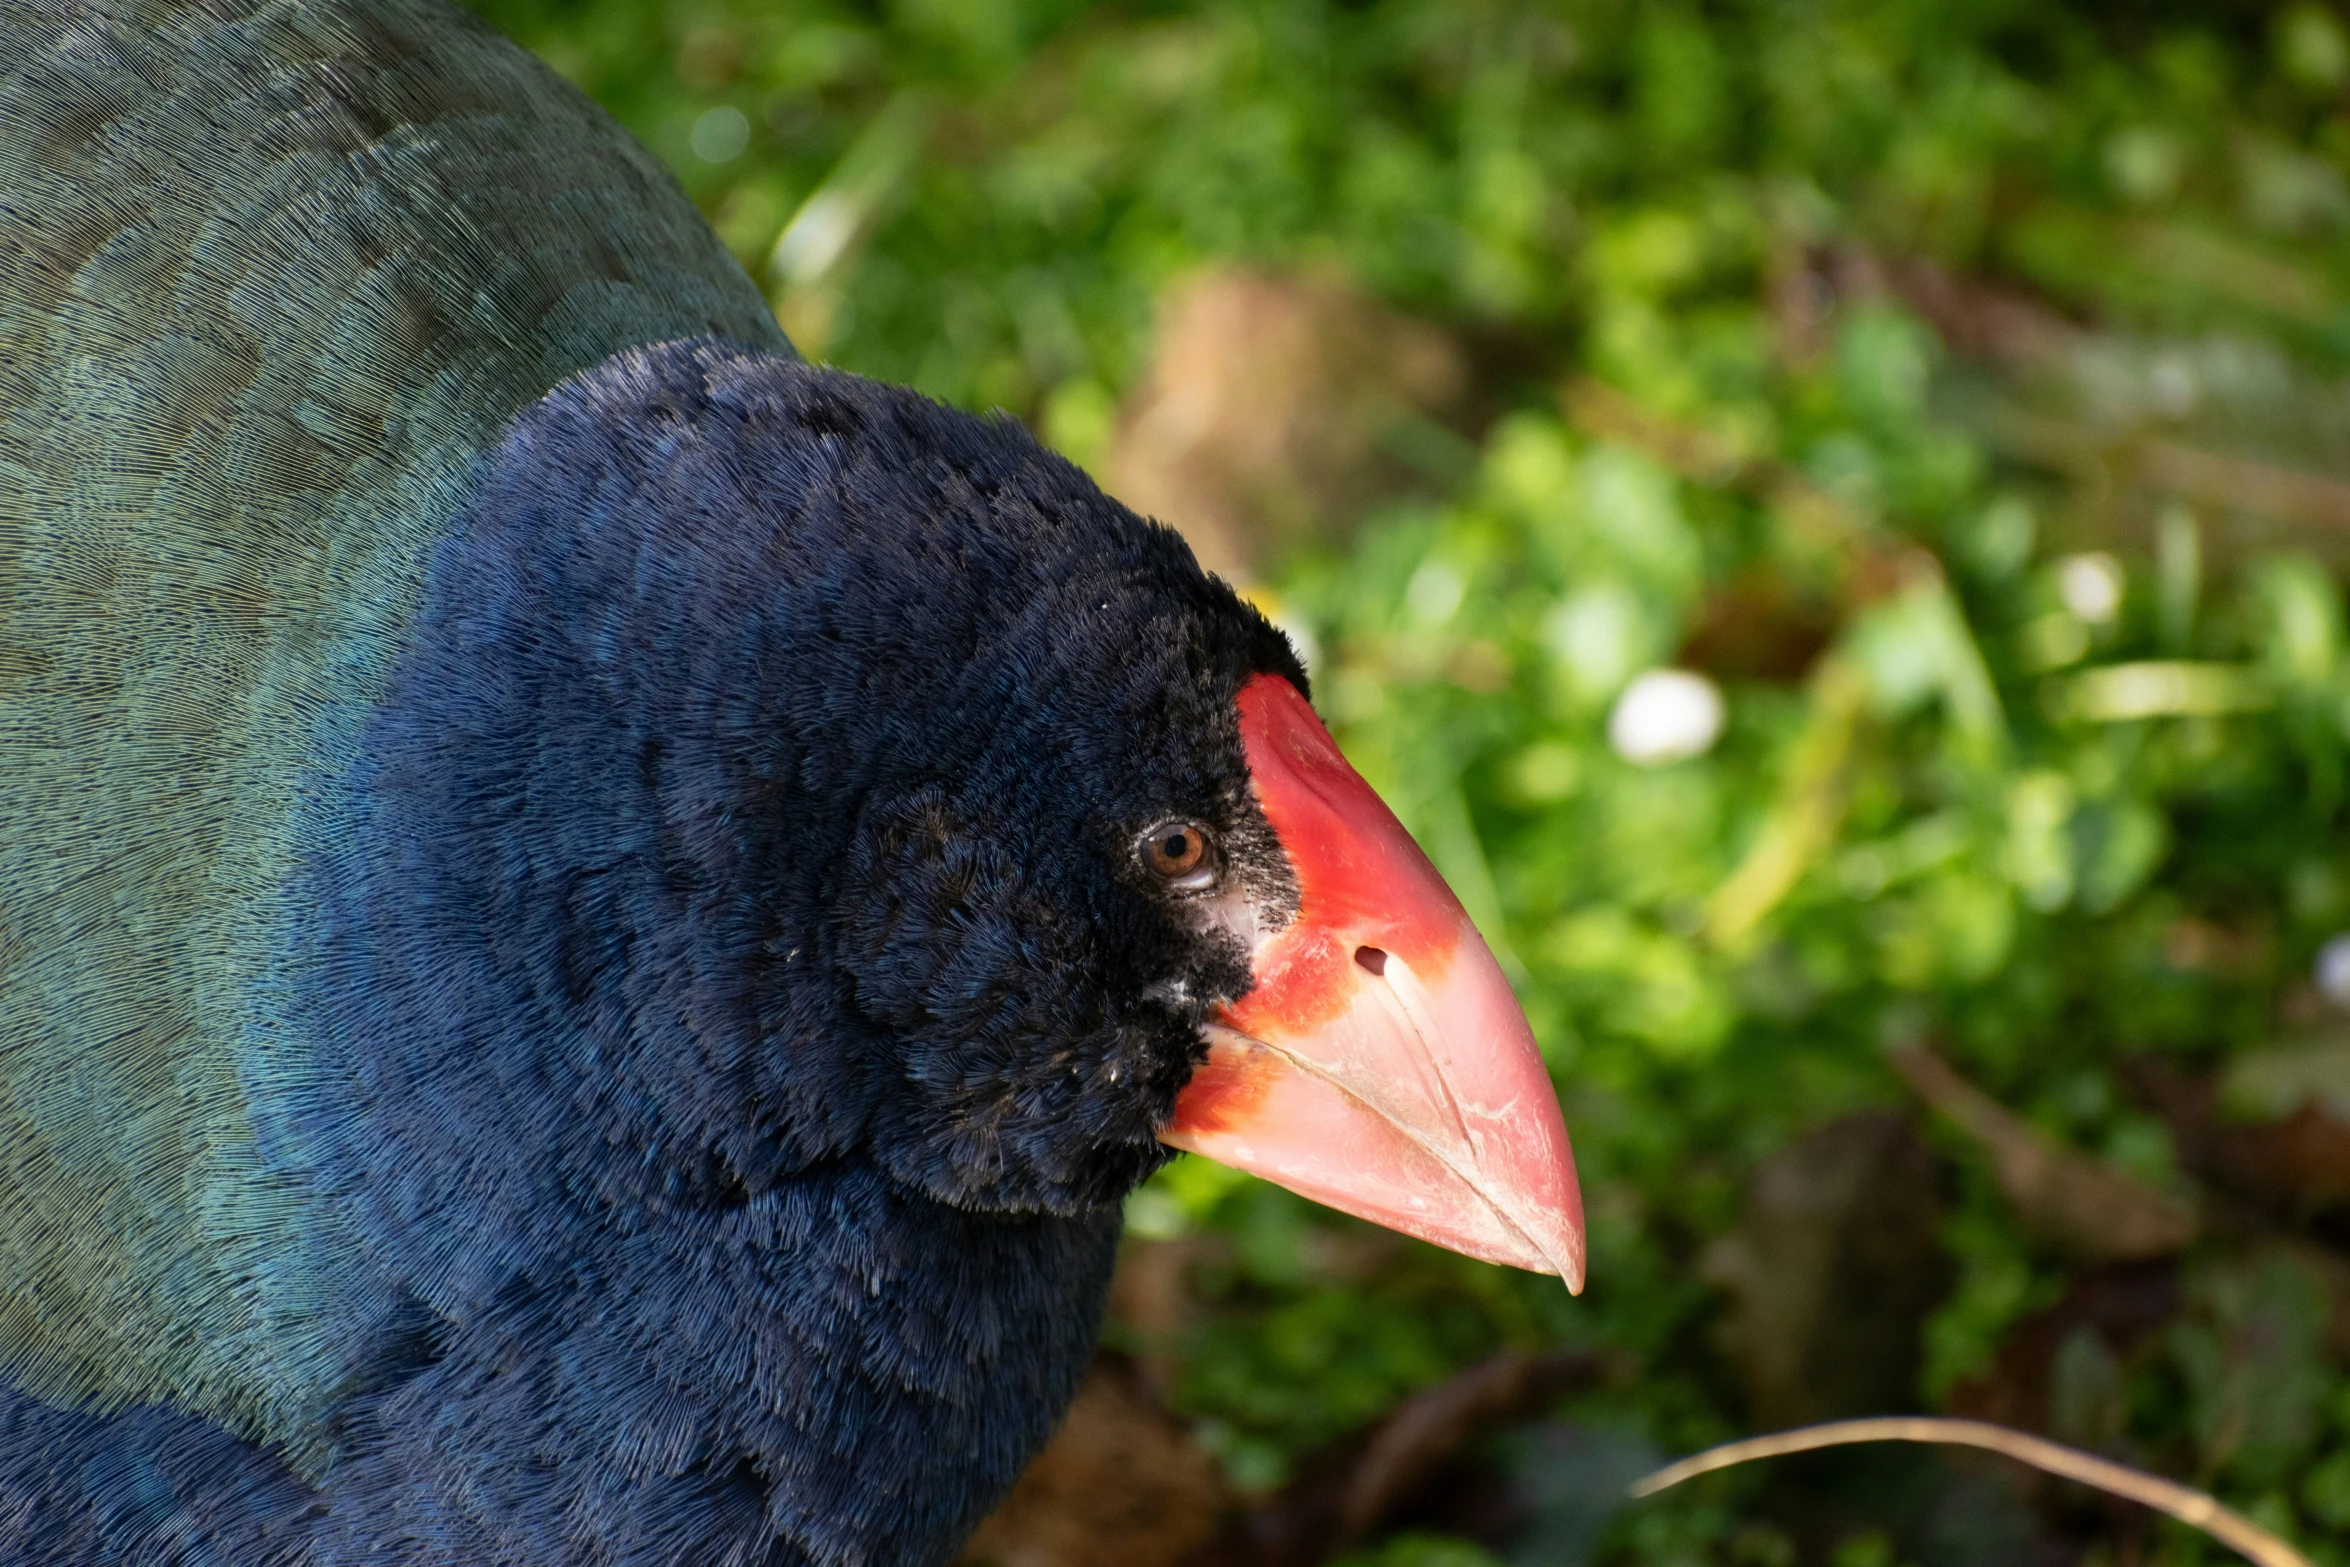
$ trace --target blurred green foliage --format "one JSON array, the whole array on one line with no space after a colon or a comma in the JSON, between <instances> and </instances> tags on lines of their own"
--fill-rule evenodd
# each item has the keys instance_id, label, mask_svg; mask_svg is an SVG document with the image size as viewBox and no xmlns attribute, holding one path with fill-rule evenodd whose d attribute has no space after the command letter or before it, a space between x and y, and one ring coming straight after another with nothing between
<instances>
[{"instance_id":1,"label":"blurred green foliage","mask_svg":"<svg viewBox=\"0 0 2350 1567\"><path fill-rule=\"evenodd\" d=\"M2310 1211L2257 1210L2209 1189L2145 1079L2226 1080L2250 1116L2285 1117L2346 1076L2337 1055L2278 1052L2338 1016L2308 978L2323 943L2350 925L2350 690L2335 503L2350 425L2350 28L2322 5L2103 6L2047 0L1562 0L1235 0L1086 6L1069 0L490 0L486 13L601 99L673 165L810 354L974 407L1006 406L1090 464L1147 364L1153 303L1174 278L1218 262L1333 272L1476 345L1488 412L1445 488L1273 573L1265 600L1311 647L1317 703L1504 953L1563 1090L1592 1213L1589 1293L1379 1238L1274 1189L1186 1160L1135 1198L1133 1228L1156 1240L1203 1235L1205 1314L1171 1344L1177 1401L1245 1487L1277 1486L1303 1455L1499 1344L1609 1348L1629 1374L1573 1409L1674 1451L1735 1434L1748 1414L1710 1330L1723 1306L1700 1261L1739 1222L1756 1162L1841 1112L1913 1103L1884 1050L1923 1041L2049 1139L2207 1209L2161 1330L2122 1345L2077 1331L2055 1351L2046 1419L2063 1434L2210 1485L2331 1562L2350 1562L2350 1385L2337 1352L2338 1236ZM1926 1327L1913 1407L1935 1407L1992 1371L2019 1324L2077 1288L2084 1265L2034 1235L1981 1147L1942 1128L1954 1289ZM1604 1549L1623 1562L1793 1560L1722 1503L1752 1481L1623 1516ZM1720 737L1679 761L1627 760L1626 692L1644 671L1694 664L1727 700ZM1359 1559L1388 1564L1490 1561L1473 1546L1411 1535ZM1895 1561L1860 1496L1834 1561ZM2136 1560L2201 1560L2185 1536L2155 1532ZM1917 278L1982 281L1992 293L1930 295ZM2017 309L2047 346L2004 344Z\"/></svg>"}]
</instances>

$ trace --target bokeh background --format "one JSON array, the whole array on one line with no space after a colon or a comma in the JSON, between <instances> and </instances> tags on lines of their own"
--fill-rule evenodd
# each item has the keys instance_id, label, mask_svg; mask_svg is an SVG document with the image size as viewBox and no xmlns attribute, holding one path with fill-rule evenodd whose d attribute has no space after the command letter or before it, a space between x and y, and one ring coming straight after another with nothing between
<instances>
[{"instance_id":1,"label":"bokeh background","mask_svg":"<svg viewBox=\"0 0 2350 1567\"><path fill-rule=\"evenodd\" d=\"M1065 1435L971 1549L999 1567L1608 1564L2195 1563L2223 1553L2132 1509L1983 1460L1885 1449L1785 1461L1621 1506L1622 1483L1657 1459L1748 1431L1848 1414L1932 1410L2004 1420L2205 1485L2328 1563L2350 1562L2350 687L2340 570L2350 562L2350 27L2328 6L2059 0L1131 0L481 0L488 16L602 101L677 170L808 356L1018 418L1132 504L1180 526L1298 638L1332 727L1461 893L1518 984L1564 1097L1592 1213L1589 1293L1435 1252L1193 1160L1136 1194L1104 1357Z\"/></svg>"}]
</instances>

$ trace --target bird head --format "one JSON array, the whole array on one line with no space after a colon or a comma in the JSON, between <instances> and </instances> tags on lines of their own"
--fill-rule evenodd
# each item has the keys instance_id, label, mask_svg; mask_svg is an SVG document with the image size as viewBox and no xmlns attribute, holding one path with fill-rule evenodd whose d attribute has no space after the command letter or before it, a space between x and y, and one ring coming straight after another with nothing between
<instances>
[{"instance_id":1,"label":"bird head","mask_svg":"<svg viewBox=\"0 0 2350 1567\"><path fill-rule=\"evenodd\" d=\"M1253 1172L1330 1205L1469 1254L1582 1281L1581 1207L1559 1104L1520 1006L1462 906L1392 813L1346 761L1307 701L1307 679L1286 639L1225 584L1204 574L1172 531L1134 516L1008 421L987 422L924 405L918 417L957 426L1000 467L960 506L942 489L908 510L935 517L960 510L970 535L1013 542L1022 564L985 575L991 607L969 657L931 675L927 720L907 732L902 783L869 796L836 913L860 1011L882 1024L899 1112L876 1121L876 1149L899 1177L957 1205L1065 1210L1115 1201L1178 1148Z\"/></svg>"},{"instance_id":2,"label":"bird head","mask_svg":"<svg viewBox=\"0 0 2350 1567\"><path fill-rule=\"evenodd\" d=\"M798 1167L858 1154L940 1203L997 1214L1099 1212L1184 1148L1444 1246L1581 1281L1580 1204L1557 1098L1504 976L1442 879L1322 728L1290 644L1163 527L1133 515L1006 419L979 419L862 379L705 343L621 355L522 416L441 561L374 743L367 797L384 847L363 879L372 954L415 953L349 1008L400 1065L374 1078L503 1105L517 1137L576 1141L579 1180L754 1195ZM589 1128L509 1086L538 1078L500 1062L572 1035ZM460 1029L443 1026L454 995L494 998Z\"/></svg>"}]
</instances>

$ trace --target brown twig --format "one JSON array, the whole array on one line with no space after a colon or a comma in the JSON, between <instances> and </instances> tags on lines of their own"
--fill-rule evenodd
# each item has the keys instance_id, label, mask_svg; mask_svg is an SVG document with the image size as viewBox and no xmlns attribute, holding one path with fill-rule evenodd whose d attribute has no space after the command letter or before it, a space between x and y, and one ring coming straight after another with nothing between
<instances>
[{"instance_id":1,"label":"brown twig","mask_svg":"<svg viewBox=\"0 0 2350 1567\"><path fill-rule=\"evenodd\" d=\"M1412 1396L1373 1428L1324 1452L1290 1486L1235 1520L1223 1538L1191 1560L1199 1567L1309 1567L1370 1537L1476 1437L1500 1425L1536 1412L1570 1391L1621 1376L1623 1370L1607 1357L1581 1350L1555 1349L1540 1352L1504 1351Z\"/></svg>"},{"instance_id":2,"label":"brown twig","mask_svg":"<svg viewBox=\"0 0 2350 1567\"><path fill-rule=\"evenodd\" d=\"M2312 1567L2311 1561L2288 1543L2201 1491L2031 1434L1984 1422L1938 1417L1904 1416L1835 1421L1724 1444L1670 1464L1634 1483L1630 1495L1645 1498L1699 1475L1753 1461L1843 1445L1891 1441L1966 1446L1995 1452L2042 1470L2149 1506L2205 1533L2262 1567Z\"/></svg>"},{"instance_id":3,"label":"brown twig","mask_svg":"<svg viewBox=\"0 0 2350 1567\"><path fill-rule=\"evenodd\" d=\"M2350 484L2330 476L2151 436L2108 437L2085 425L2007 405L1994 409L1982 432L1993 447L2013 459L2079 475L2114 473L2145 488L2219 511L2249 511L2290 523L2334 530L2350 528Z\"/></svg>"},{"instance_id":4,"label":"brown twig","mask_svg":"<svg viewBox=\"0 0 2350 1567\"><path fill-rule=\"evenodd\" d=\"M1350 1473L1337 1515L1339 1536L1348 1543L1365 1538L1390 1510L1481 1430L1597 1375L1596 1362L1588 1355L1570 1351L1541 1354L1511 1350L1492 1357L1406 1401L1375 1429Z\"/></svg>"},{"instance_id":5,"label":"brown twig","mask_svg":"<svg viewBox=\"0 0 2350 1567\"><path fill-rule=\"evenodd\" d=\"M2172 1255L2196 1239L2200 1224L2193 1208L2134 1179L2107 1162L2059 1144L1966 1080L1922 1042L1888 1050L1888 1062L1925 1101L1989 1151L1998 1183L2026 1227L2048 1243L2087 1261L2115 1261Z\"/></svg>"}]
</instances>

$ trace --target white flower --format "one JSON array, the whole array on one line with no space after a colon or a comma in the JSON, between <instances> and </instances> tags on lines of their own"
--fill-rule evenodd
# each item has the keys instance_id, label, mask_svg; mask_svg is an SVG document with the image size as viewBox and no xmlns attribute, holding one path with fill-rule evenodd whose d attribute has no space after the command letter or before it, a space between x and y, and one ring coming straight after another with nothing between
<instances>
[{"instance_id":1,"label":"white flower","mask_svg":"<svg viewBox=\"0 0 2350 1567\"><path fill-rule=\"evenodd\" d=\"M1634 679L1617 702L1608 721L1610 745L1627 760L1642 766L1664 765L1702 755L1718 740L1725 721L1725 704L1720 690L1703 675L1676 669L1652 669Z\"/></svg>"},{"instance_id":2,"label":"white flower","mask_svg":"<svg viewBox=\"0 0 2350 1567\"><path fill-rule=\"evenodd\" d=\"M2119 610L2124 590L2123 568L2113 555L2101 552L2068 555L2058 563L2058 594L2067 609L2084 622L2098 626L2112 620Z\"/></svg>"},{"instance_id":3,"label":"white flower","mask_svg":"<svg viewBox=\"0 0 2350 1567\"><path fill-rule=\"evenodd\" d=\"M2330 1001L2339 1006L2350 1007L2350 934L2339 934L2328 940L2318 951L2313 966L2313 977L2318 989Z\"/></svg>"}]
</instances>

